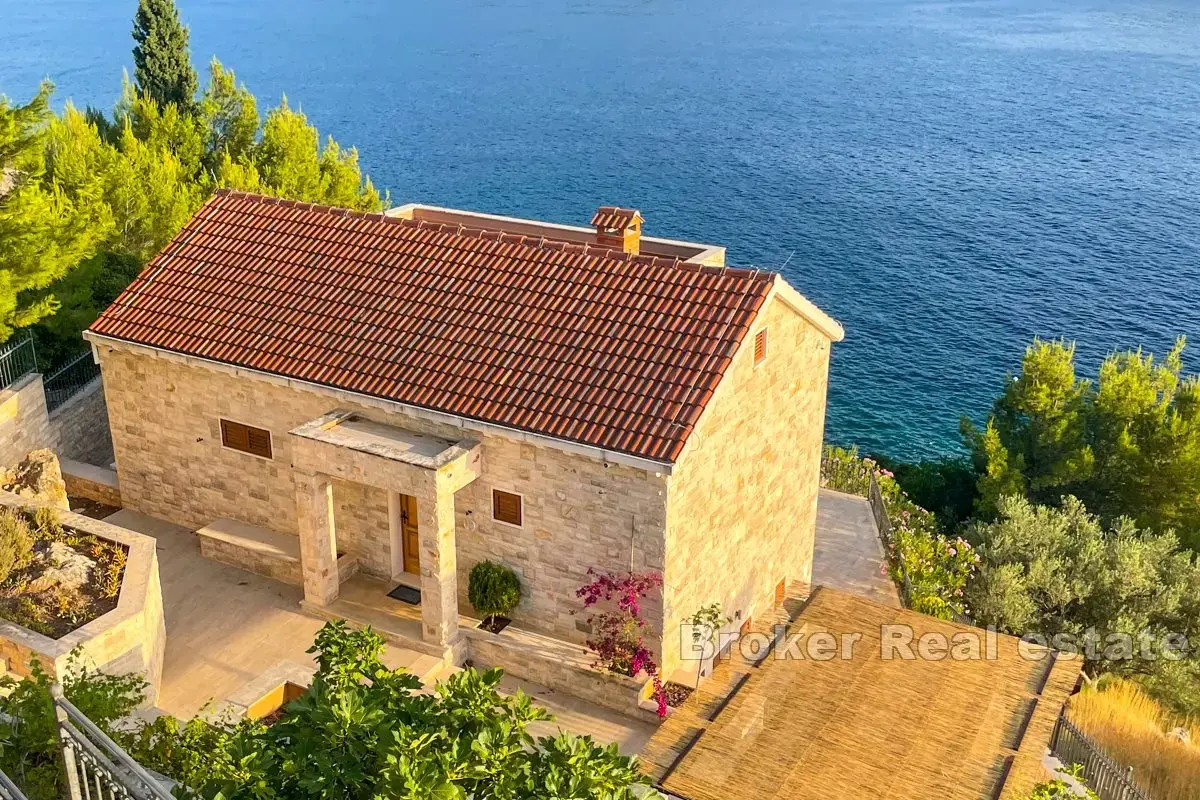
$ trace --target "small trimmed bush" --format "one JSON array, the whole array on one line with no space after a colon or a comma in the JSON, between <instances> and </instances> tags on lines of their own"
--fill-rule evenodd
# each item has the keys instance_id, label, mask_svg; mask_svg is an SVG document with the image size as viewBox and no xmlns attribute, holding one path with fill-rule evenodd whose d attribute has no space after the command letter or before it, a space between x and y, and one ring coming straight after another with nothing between
<instances>
[{"instance_id":1,"label":"small trimmed bush","mask_svg":"<svg viewBox=\"0 0 1200 800\"><path fill-rule=\"evenodd\" d=\"M0 513L0 583L8 579L12 572L23 568L29 564L32 558L32 550L34 542L34 536L29 523L24 516L4 508Z\"/></svg>"},{"instance_id":2,"label":"small trimmed bush","mask_svg":"<svg viewBox=\"0 0 1200 800\"><path fill-rule=\"evenodd\" d=\"M468 589L468 598L472 606L489 620L496 616L505 616L519 604L521 596L521 588L519 579L515 572L507 567L490 561L481 561L474 566L469 574Z\"/></svg>"}]
</instances>

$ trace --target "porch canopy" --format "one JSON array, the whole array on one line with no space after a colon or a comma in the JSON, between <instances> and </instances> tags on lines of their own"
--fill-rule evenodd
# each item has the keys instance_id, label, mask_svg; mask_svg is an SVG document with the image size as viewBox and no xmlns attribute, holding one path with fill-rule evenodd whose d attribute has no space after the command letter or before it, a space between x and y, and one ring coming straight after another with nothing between
<instances>
[{"instance_id":1,"label":"porch canopy","mask_svg":"<svg viewBox=\"0 0 1200 800\"><path fill-rule=\"evenodd\" d=\"M458 629L454 493L477 478L481 467L480 443L470 440L455 441L428 436L399 427L374 422L355 411L335 410L291 430L305 601L325 607L338 598L337 539L333 497L333 480L352 482L415 498L419 549L422 628L423 640L442 646L452 643Z\"/></svg>"}]
</instances>

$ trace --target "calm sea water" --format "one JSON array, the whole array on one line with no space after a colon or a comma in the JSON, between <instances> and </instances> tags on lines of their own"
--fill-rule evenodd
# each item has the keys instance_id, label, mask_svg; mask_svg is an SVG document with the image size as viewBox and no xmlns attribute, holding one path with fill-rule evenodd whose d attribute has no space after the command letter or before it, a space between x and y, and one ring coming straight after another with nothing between
<instances>
[{"instance_id":1,"label":"calm sea water","mask_svg":"<svg viewBox=\"0 0 1200 800\"><path fill-rule=\"evenodd\" d=\"M1192 0L980 0L976 2L886 0L440 0L434 4L392 0L180 0L198 64L217 54L264 101L286 94L326 132L360 148L363 165L396 202L421 201L578 224L603 203L638 206L652 234L726 243L732 263L780 268L798 288L844 323L848 337L834 351L827 437L911 457L955 450L959 415L981 416L1032 336L1074 338L1089 365L1114 348L1166 349L1178 334L1200 335L1200 4ZM133 0L0 0L0 92L24 99L47 74L76 104L112 105L129 55Z\"/></svg>"}]
</instances>

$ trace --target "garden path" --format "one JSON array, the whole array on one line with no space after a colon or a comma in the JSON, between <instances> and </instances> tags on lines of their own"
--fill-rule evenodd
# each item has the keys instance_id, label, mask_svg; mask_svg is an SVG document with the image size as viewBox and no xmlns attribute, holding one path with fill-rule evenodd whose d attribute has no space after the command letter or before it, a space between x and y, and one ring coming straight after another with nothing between
<instances>
[{"instance_id":1,"label":"garden path","mask_svg":"<svg viewBox=\"0 0 1200 800\"><path fill-rule=\"evenodd\" d=\"M896 587L889 577L880 570L885 557L870 507L865 498L821 488L819 494L812 585L823 585L861 596L895 607L901 605Z\"/></svg>"}]
</instances>

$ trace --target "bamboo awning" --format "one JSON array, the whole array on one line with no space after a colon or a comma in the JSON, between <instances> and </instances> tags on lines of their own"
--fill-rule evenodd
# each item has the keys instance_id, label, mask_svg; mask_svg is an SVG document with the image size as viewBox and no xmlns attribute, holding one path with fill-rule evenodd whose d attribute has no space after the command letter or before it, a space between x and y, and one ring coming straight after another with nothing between
<instances>
[{"instance_id":1,"label":"bamboo awning","mask_svg":"<svg viewBox=\"0 0 1200 800\"><path fill-rule=\"evenodd\" d=\"M883 605L819 586L805 604L793 596L784 604L795 609L787 632L805 634L802 643L821 631L837 636L839 654L828 660L767 657L757 663L735 653L660 728L642 753L643 768L662 789L685 800L731 800L748 797L796 800L838 798L1019 798L1046 775L1040 762L1058 714L1079 678L1079 661L1046 651L1036 661L1020 654L1017 639ZM969 634L980 642L980 659L922 658L917 651L921 635L938 633L952 643ZM902 629L884 626L909 626L915 658L885 657L880 638ZM841 634L862 634L842 655Z\"/></svg>"}]
</instances>

